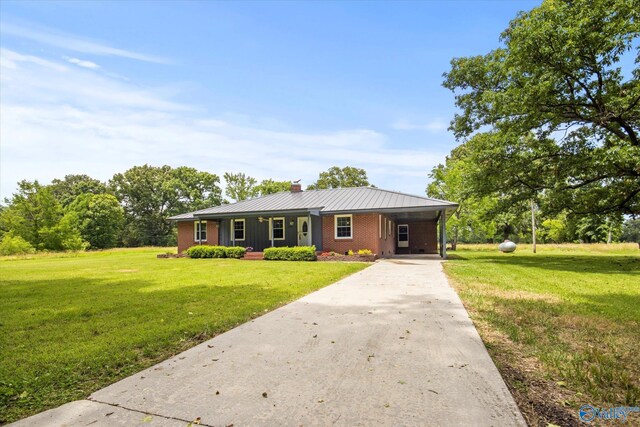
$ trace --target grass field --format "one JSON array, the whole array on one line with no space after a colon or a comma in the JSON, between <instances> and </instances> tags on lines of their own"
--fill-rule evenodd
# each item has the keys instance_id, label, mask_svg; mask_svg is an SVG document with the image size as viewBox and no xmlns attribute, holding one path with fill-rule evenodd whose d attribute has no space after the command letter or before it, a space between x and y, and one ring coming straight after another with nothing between
<instances>
[{"instance_id":1,"label":"grass field","mask_svg":"<svg viewBox=\"0 0 640 427\"><path fill-rule=\"evenodd\" d=\"M450 253L452 261L445 263L445 270L464 302L493 358L531 425L573 425L578 423L577 408L586 403L601 407L629 405L640 405L640 252L637 244L596 245L538 245L538 254L533 254L529 245L520 245L514 254L500 254L494 245L468 245ZM640 424L640 416L632 421Z\"/></svg>"},{"instance_id":2,"label":"grass field","mask_svg":"<svg viewBox=\"0 0 640 427\"><path fill-rule=\"evenodd\" d=\"M146 248L63 255L59 254L0 259L0 425L67 402L88 396L91 392L136 372L246 321L364 268L362 263L310 263L294 262L184 259L156 259L156 254L166 252L166 248Z\"/></svg>"}]
</instances>

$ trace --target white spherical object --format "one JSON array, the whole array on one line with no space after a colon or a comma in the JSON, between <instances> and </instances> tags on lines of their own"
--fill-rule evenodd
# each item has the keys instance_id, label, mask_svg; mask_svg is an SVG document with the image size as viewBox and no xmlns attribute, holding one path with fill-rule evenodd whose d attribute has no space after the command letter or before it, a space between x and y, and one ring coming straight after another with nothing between
<instances>
[{"instance_id":1,"label":"white spherical object","mask_svg":"<svg viewBox=\"0 0 640 427\"><path fill-rule=\"evenodd\" d=\"M498 247L499 250L504 253L510 253L515 251L516 249L516 244L513 242L509 240L505 240L505 241L501 243Z\"/></svg>"}]
</instances>

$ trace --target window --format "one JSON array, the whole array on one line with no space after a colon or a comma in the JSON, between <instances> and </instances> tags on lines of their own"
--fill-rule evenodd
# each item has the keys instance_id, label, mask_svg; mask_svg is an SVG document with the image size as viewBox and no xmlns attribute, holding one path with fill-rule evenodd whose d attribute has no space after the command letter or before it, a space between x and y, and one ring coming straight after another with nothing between
<instances>
[{"instance_id":1,"label":"window","mask_svg":"<svg viewBox=\"0 0 640 427\"><path fill-rule=\"evenodd\" d=\"M243 219L236 219L231 222L233 240L236 241L244 241L245 239L245 220Z\"/></svg>"},{"instance_id":2,"label":"window","mask_svg":"<svg viewBox=\"0 0 640 427\"><path fill-rule=\"evenodd\" d=\"M384 221L384 238L386 241L387 237L387 222L386 218L382 221Z\"/></svg>"},{"instance_id":3,"label":"window","mask_svg":"<svg viewBox=\"0 0 640 427\"><path fill-rule=\"evenodd\" d=\"M391 236L392 234L392 222L390 219L388 222L388 236Z\"/></svg>"},{"instance_id":4,"label":"window","mask_svg":"<svg viewBox=\"0 0 640 427\"><path fill-rule=\"evenodd\" d=\"M335 239L348 239L352 238L352 215L335 215Z\"/></svg>"},{"instance_id":5,"label":"window","mask_svg":"<svg viewBox=\"0 0 640 427\"><path fill-rule=\"evenodd\" d=\"M194 222L194 241L198 242L203 241L207 241L206 221L202 221L200 222Z\"/></svg>"},{"instance_id":6,"label":"window","mask_svg":"<svg viewBox=\"0 0 640 427\"><path fill-rule=\"evenodd\" d=\"M273 240L284 240L285 238L285 218L273 218L272 223L272 236Z\"/></svg>"}]
</instances>

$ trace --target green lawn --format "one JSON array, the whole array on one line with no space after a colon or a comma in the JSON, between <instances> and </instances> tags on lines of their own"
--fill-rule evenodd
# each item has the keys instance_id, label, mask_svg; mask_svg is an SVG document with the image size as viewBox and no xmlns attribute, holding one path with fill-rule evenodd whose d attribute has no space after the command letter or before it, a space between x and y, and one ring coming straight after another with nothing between
<instances>
[{"instance_id":1,"label":"green lawn","mask_svg":"<svg viewBox=\"0 0 640 427\"><path fill-rule=\"evenodd\" d=\"M364 268L367 264L186 259L156 259L156 254L166 252L165 248L146 248L65 255L61 254L0 259L0 425L76 399L84 398L94 391L262 314Z\"/></svg>"},{"instance_id":2,"label":"green lawn","mask_svg":"<svg viewBox=\"0 0 640 427\"><path fill-rule=\"evenodd\" d=\"M533 254L529 245L520 245L514 254L502 254L496 250L496 245L465 245L451 253L451 261L445 264L445 269L470 313L491 354L532 425L554 422L561 425L570 424L567 418L577 414L576 408L585 403L601 406L640 405L640 252L637 244L620 245L538 245L538 254Z\"/></svg>"}]
</instances>

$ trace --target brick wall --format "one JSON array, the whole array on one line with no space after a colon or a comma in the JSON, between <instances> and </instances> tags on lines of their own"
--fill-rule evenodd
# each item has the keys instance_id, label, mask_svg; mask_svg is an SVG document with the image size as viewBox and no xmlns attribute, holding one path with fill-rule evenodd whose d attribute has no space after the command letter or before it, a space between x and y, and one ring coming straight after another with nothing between
<instances>
[{"instance_id":1,"label":"brick wall","mask_svg":"<svg viewBox=\"0 0 640 427\"><path fill-rule=\"evenodd\" d=\"M182 221L178 223L178 236L177 240L178 246L178 253L181 253L190 247L199 244L195 239L195 222L191 221ZM203 241L202 244L211 245L218 245L218 223L214 221L206 221L207 241Z\"/></svg>"},{"instance_id":2,"label":"brick wall","mask_svg":"<svg viewBox=\"0 0 640 427\"><path fill-rule=\"evenodd\" d=\"M438 253L437 242L437 220L425 220L423 221L402 221L401 224L408 224L409 228L409 248L397 248L397 254L419 254L421 253L432 254Z\"/></svg>"},{"instance_id":3,"label":"brick wall","mask_svg":"<svg viewBox=\"0 0 640 427\"><path fill-rule=\"evenodd\" d=\"M379 238L378 255L381 257L388 257L394 254L396 250L396 233L395 229L396 225L392 219L384 215L380 215L379 220L378 234Z\"/></svg>"},{"instance_id":4,"label":"brick wall","mask_svg":"<svg viewBox=\"0 0 640 427\"><path fill-rule=\"evenodd\" d=\"M376 213L368 214L353 214L352 219L352 239L335 239L335 232L334 225L335 215L322 216L323 251L332 251L343 254L349 250L369 249L374 253L381 257L386 257L395 253L395 231L392 231L396 224L391 220L391 235L389 232L389 222L390 218Z\"/></svg>"},{"instance_id":5,"label":"brick wall","mask_svg":"<svg viewBox=\"0 0 640 427\"><path fill-rule=\"evenodd\" d=\"M334 220L334 215L330 215L322 216L323 251L332 251L343 254L349 250L353 250L355 252L360 249L369 249L378 254L379 249L378 226L378 214L353 214L352 219L352 239L335 239Z\"/></svg>"}]
</instances>

